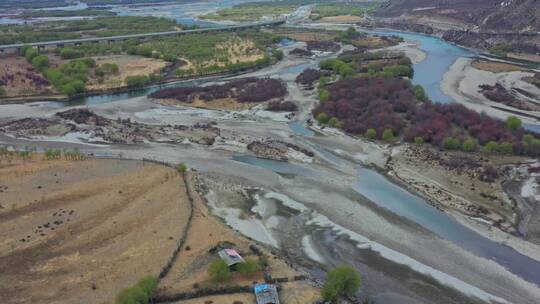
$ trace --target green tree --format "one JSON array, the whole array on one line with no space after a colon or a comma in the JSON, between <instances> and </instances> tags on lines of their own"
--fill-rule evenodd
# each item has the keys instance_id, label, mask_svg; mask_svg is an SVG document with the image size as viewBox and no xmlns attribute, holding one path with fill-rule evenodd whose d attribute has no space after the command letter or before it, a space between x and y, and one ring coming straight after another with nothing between
<instances>
[{"instance_id":1,"label":"green tree","mask_svg":"<svg viewBox=\"0 0 540 304\"><path fill-rule=\"evenodd\" d=\"M413 93L418 100L424 102L428 101L429 99L424 89L421 85L416 85L412 87L412 89Z\"/></svg>"},{"instance_id":2,"label":"green tree","mask_svg":"<svg viewBox=\"0 0 540 304\"><path fill-rule=\"evenodd\" d=\"M447 137L443 139L442 145L444 149L449 150L456 150L460 148L460 140L457 138L449 137Z\"/></svg>"},{"instance_id":3,"label":"green tree","mask_svg":"<svg viewBox=\"0 0 540 304\"><path fill-rule=\"evenodd\" d=\"M371 128L369 128L365 133L365 137L371 140L377 139L376 138L377 134L375 129Z\"/></svg>"},{"instance_id":4,"label":"green tree","mask_svg":"<svg viewBox=\"0 0 540 304\"><path fill-rule=\"evenodd\" d=\"M424 144L425 141L424 141L423 137L417 136L419 137L415 137L414 140L415 144L420 145Z\"/></svg>"},{"instance_id":5,"label":"green tree","mask_svg":"<svg viewBox=\"0 0 540 304\"><path fill-rule=\"evenodd\" d=\"M237 271L240 273L247 275L252 275L259 271L260 269L258 263L255 261L247 258L245 262L238 265L237 267Z\"/></svg>"},{"instance_id":6,"label":"green tree","mask_svg":"<svg viewBox=\"0 0 540 304\"><path fill-rule=\"evenodd\" d=\"M320 124L324 124L328 123L329 119L328 115L326 113L322 112L318 114L317 113L316 119L319 123Z\"/></svg>"},{"instance_id":7,"label":"green tree","mask_svg":"<svg viewBox=\"0 0 540 304\"><path fill-rule=\"evenodd\" d=\"M330 98L330 92L327 90L323 88L322 87L319 91L319 99L321 102L325 102L329 100Z\"/></svg>"},{"instance_id":8,"label":"green tree","mask_svg":"<svg viewBox=\"0 0 540 304\"><path fill-rule=\"evenodd\" d=\"M340 297L345 296L351 296L355 294L358 290L360 286L361 281L361 277L359 273L351 267L345 266L341 266L332 271L328 273L325 283L323 287L322 294L323 298L327 301L336 302Z\"/></svg>"},{"instance_id":9,"label":"green tree","mask_svg":"<svg viewBox=\"0 0 540 304\"><path fill-rule=\"evenodd\" d=\"M489 154L493 154L497 152L499 150L497 142L493 141L489 141L484 147L484 152Z\"/></svg>"},{"instance_id":10,"label":"green tree","mask_svg":"<svg viewBox=\"0 0 540 304\"><path fill-rule=\"evenodd\" d=\"M507 142L502 142L504 143L499 144L498 148L498 152L502 154L509 155L511 155L513 152L513 146L512 144Z\"/></svg>"},{"instance_id":11,"label":"green tree","mask_svg":"<svg viewBox=\"0 0 540 304\"><path fill-rule=\"evenodd\" d=\"M186 164L185 163L181 163L177 165L177 171L181 173L185 173L186 172L188 168Z\"/></svg>"},{"instance_id":12,"label":"green tree","mask_svg":"<svg viewBox=\"0 0 540 304\"><path fill-rule=\"evenodd\" d=\"M33 58L31 62L34 67L38 70L41 71L48 67L49 65L49 58L45 55L38 55Z\"/></svg>"},{"instance_id":13,"label":"green tree","mask_svg":"<svg viewBox=\"0 0 540 304\"><path fill-rule=\"evenodd\" d=\"M340 128L342 125L338 118L334 117L333 117L329 119L328 124L333 127L336 128Z\"/></svg>"},{"instance_id":14,"label":"green tree","mask_svg":"<svg viewBox=\"0 0 540 304\"><path fill-rule=\"evenodd\" d=\"M387 142L391 142L395 139L393 131L390 129L385 129L383 132L382 136L382 140L386 141Z\"/></svg>"},{"instance_id":15,"label":"green tree","mask_svg":"<svg viewBox=\"0 0 540 304\"><path fill-rule=\"evenodd\" d=\"M472 138L469 138L465 140L462 145L462 150L466 152L471 152L475 151L477 147L477 143L476 140Z\"/></svg>"},{"instance_id":16,"label":"green tree","mask_svg":"<svg viewBox=\"0 0 540 304\"><path fill-rule=\"evenodd\" d=\"M511 116L506 119L506 127L510 130L514 131L520 129L522 126L522 122L518 117L514 116Z\"/></svg>"},{"instance_id":17,"label":"green tree","mask_svg":"<svg viewBox=\"0 0 540 304\"><path fill-rule=\"evenodd\" d=\"M214 282L222 282L230 278L231 278L232 274L228 266L224 261L220 259L215 259L211 264L208 270L209 273L211 278Z\"/></svg>"},{"instance_id":18,"label":"green tree","mask_svg":"<svg viewBox=\"0 0 540 304\"><path fill-rule=\"evenodd\" d=\"M117 296L116 301L117 304L147 304L152 296L156 288L158 283L157 278L150 276L140 279L134 286L123 289Z\"/></svg>"},{"instance_id":19,"label":"green tree","mask_svg":"<svg viewBox=\"0 0 540 304\"><path fill-rule=\"evenodd\" d=\"M37 49L32 47L28 48L27 48L24 53L24 57L28 60L27 61L31 63L34 58L39 55L39 53Z\"/></svg>"}]
</instances>

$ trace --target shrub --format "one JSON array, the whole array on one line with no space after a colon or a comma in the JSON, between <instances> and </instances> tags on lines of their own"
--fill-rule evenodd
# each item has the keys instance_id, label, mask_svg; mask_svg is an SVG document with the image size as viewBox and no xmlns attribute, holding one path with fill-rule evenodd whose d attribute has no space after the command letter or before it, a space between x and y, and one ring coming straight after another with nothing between
<instances>
[{"instance_id":1,"label":"shrub","mask_svg":"<svg viewBox=\"0 0 540 304\"><path fill-rule=\"evenodd\" d=\"M38 70L41 71L49 66L49 58L45 55L38 55L33 58L31 62L34 67Z\"/></svg>"},{"instance_id":2,"label":"shrub","mask_svg":"<svg viewBox=\"0 0 540 304\"><path fill-rule=\"evenodd\" d=\"M522 127L522 123L520 119L515 116L511 116L506 119L506 126L509 130L514 131L519 129Z\"/></svg>"},{"instance_id":3,"label":"shrub","mask_svg":"<svg viewBox=\"0 0 540 304\"><path fill-rule=\"evenodd\" d=\"M425 143L423 142L425 142L423 138L419 136L418 136L414 138L414 143L418 145L421 145Z\"/></svg>"},{"instance_id":4,"label":"shrub","mask_svg":"<svg viewBox=\"0 0 540 304\"><path fill-rule=\"evenodd\" d=\"M102 77L106 75L114 74L118 74L119 72L119 68L117 64L111 63L104 63L95 69L95 72L96 76Z\"/></svg>"},{"instance_id":5,"label":"shrub","mask_svg":"<svg viewBox=\"0 0 540 304\"><path fill-rule=\"evenodd\" d=\"M377 139L376 138L377 134L375 129L371 128L369 128L365 133L365 137L371 140Z\"/></svg>"},{"instance_id":6,"label":"shrub","mask_svg":"<svg viewBox=\"0 0 540 304\"><path fill-rule=\"evenodd\" d=\"M322 294L323 298L327 301L336 302L341 296L351 296L356 293L360 286L361 280L361 276L357 271L350 267L345 266L341 266L332 271L328 273L325 283L323 287Z\"/></svg>"},{"instance_id":7,"label":"shrub","mask_svg":"<svg viewBox=\"0 0 540 304\"><path fill-rule=\"evenodd\" d=\"M148 84L150 81L149 77L144 75L140 75L138 76L130 76L126 77L125 81L128 86L133 87L142 87Z\"/></svg>"},{"instance_id":8,"label":"shrub","mask_svg":"<svg viewBox=\"0 0 540 304\"><path fill-rule=\"evenodd\" d=\"M509 155L513 153L513 146L511 143L505 142L501 142L503 143L499 144L498 149L497 149L499 153L507 155Z\"/></svg>"},{"instance_id":9,"label":"shrub","mask_svg":"<svg viewBox=\"0 0 540 304\"><path fill-rule=\"evenodd\" d=\"M469 138L465 140L462 145L462 150L466 152L472 152L476 150L477 146L477 142L476 140L472 138Z\"/></svg>"},{"instance_id":10,"label":"shrub","mask_svg":"<svg viewBox=\"0 0 540 304\"><path fill-rule=\"evenodd\" d=\"M449 150L456 150L460 148L460 140L457 138L449 137L447 137L443 139L442 145L444 149Z\"/></svg>"},{"instance_id":11,"label":"shrub","mask_svg":"<svg viewBox=\"0 0 540 304\"><path fill-rule=\"evenodd\" d=\"M390 129L385 129L383 132L382 136L382 140L383 140L387 142L392 142L394 139L394 134L392 130Z\"/></svg>"},{"instance_id":12,"label":"shrub","mask_svg":"<svg viewBox=\"0 0 540 304\"><path fill-rule=\"evenodd\" d=\"M278 49L273 49L272 51L272 55L277 61L278 59L278 61L283 59L284 55L283 51Z\"/></svg>"},{"instance_id":13,"label":"shrub","mask_svg":"<svg viewBox=\"0 0 540 304\"><path fill-rule=\"evenodd\" d=\"M31 63L34 58L39 55L39 53L37 49L32 47L28 48L24 51L24 56L27 60L27 61Z\"/></svg>"},{"instance_id":14,"label":"shrub","mask_svg":"<svg viewBox=\"0 0 540 304\"><path fill-rule=\"evenodd\" d=\"M76 50L72 48L64 48L62 49L61 49L59 54L62 59L73 59L80 58L85 56L84 52L80 50Z\"/></svg>"},{"instance_id":15,"label":"shrub","mask_svg":"<svg viewBox=\"0 0 540 304\"><path fill-rule=\"evenodd\" d=\"M493 141L489 141L484 147L484 152L490 154L496 153L499 150L497 142Z\"/></svg>"},{"instance_id":16,"label":"shrub","mask_svg":"<svg viewBox=\"0 0 540 304\"><path fill-rule=\"evenodd\" d=\"M330 92L328 90L324 89L320 89L319 92L319 99L321 102L325 102L329 100L330 98Z\"/></svg>"},{"instance_id":17,"label":"shrub","mask_svg":"<svg viewBox=\"0 0 540 304\"><path fill-rule=\"evenodd\" d=\"M222 282L230 278L231 278L232 274L230 271L229 267L227 265L224 261L220 259L215 259L211 264L208 270L209 273L211 278L214 282Z\"/></svg>"},{"instance_id":18,"label":"shrub","mask_svg":"<svg viewBox=\"0 0 540 304\"><path fill-rule=\"evenodd\" d=\"M185 163L181 163L177 165L177 171L181 173L185 173L186 172L188 168L186 164Z\"/></svg>"},{"instance_id":19,"label":"shrub","mask_svg":"<svg viewBox=\"0 0 540 304\"><path fill-rule=\"evenodd\" d=\"M421 85L416 85L412 87L412 89L413 93L418 100L424 102L428 101L429 99L424 89Z\"/></svg>"},{"instance_id":20,"label":"shrub","mask_svg":"<svg viewBox=\"0 0 540 304\"><path fill-rule=\"evenodd\" d=\"M321 113L320 113L316 116L316 120L320 123L318 124L324 124L328 123L329 118L327 114L323 112Z\"/></svg>"},{"instance_id":21,"label":"shrub","mask_svg":"<svg viewBox=\"0 0 540 304\"><path fill-rule=\"evenodd\" d=\"M139 280L134 286L123 289L118 295L116 299L116 303L121 304L142 304L149 303L149 300L152 296L157 286L158 280L154 277L149 276Z\"/></svg>"},{"instance_id":22,"label":"shrub","mask_svg":"<svg viewBox=\"0 0 540 304\"><path fill-rule=\"evenodd\" d=\"M0 97L2 97L6 96L7 92L6 94L6 89L2 86L0 86Z\"/></svg>"},{"instance_id":23,"label":"shrub","mask_svg":"<svg viewBox=\"0 0 540 304\"><path fill-rule=\"evenodd\" d=\"M238 265L237 267L237 271L240 273L247 275L252 275L259 271L260 269L258 263L255 261L247 258L245 262Z\"/></svg>"}]
</instances>

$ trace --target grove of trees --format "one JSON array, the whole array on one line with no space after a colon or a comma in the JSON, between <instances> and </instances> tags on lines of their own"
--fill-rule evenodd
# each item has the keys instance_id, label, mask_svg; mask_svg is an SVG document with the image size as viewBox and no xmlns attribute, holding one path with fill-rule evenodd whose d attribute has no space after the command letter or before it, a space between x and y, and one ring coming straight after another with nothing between
<instances>
[{"instance_id":1,"label":"grove of trees","mask_svg":"<svg viewBox=\"0 0 540 304\"><path fill-rule=\"evenodd\" d=\"M515 117L511 117L506 122L497 120L482 113L478 113L457 103L445 104L435 103L419 100L419 95L409 81L399 78L361 77L359 78L346 78L324 88L328 93L327 100L319 104L313 111L314 117L321 123L328 123L333 118L340 123L344 131L356 134L365 134L373 138L373 131L367 131L372 128L376 134L376 138L384 139L384 133L392 132L394 136L400 136L406 141L420 143L428 143L444 149L454 150L475 151L481 146L485 146L482 150L488 153L519 154L534 156L540 155L540 140L532 134L527 133L521 126L521 121Z\"/></svg>"},{"instance_id":2,"label":"grove of trees","mask_svg":"<svg viewBox=\"0 0 540 304\"><path fill-rule=\"evenodd\" d=\"M221 85L217 85L190 87L185 87L169 88L157 91L149 95L151 98L164 99L175 99L182 102L192 102L198 98L208 102L216 99L233 98L240 102L262 102L285 96L287 92L286 86L280 80L267 78L262 79L256 78L245 78L228 82Z\"/></svg>"}]
</instances>

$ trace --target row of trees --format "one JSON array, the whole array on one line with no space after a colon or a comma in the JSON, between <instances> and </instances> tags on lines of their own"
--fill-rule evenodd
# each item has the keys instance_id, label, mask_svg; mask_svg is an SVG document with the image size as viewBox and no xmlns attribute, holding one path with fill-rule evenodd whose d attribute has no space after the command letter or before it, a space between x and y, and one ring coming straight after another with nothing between
<instances>
[{"instance_id":1,"label":"row of trees","mask_svg":"<svg viewBox=\"0 0 540 304\"><path fill-rule=\"evenodd\" d=\"M286 86L280 80L267 78L263 79L255 78L245 78L236 80L220 85L168 88L150 94L150 98L167 99L175 99L184 102L192 102L196 99L199 98L205 101L210 101L218 99L230 98L234 98L241 102L262 102L276 98L284 97L287 92Z\"/></svg>"},{"instance_id":2,"label":"row of trees","mask_svg":"<svg viewBox=\"0 0 540 304\"><path fill-rule=\"evenodd\" d=\"M540 140L533 135L526 132L521 126L521 121L515 117L511 117L505 122L494 119L483 113L478 113L458 104L438 104L419 100L421 95L411 85L408 81L396 78L377 78L364 77L343 79L325 88L327 102L322 102L312 111L317 120L321 123L343 128L347 132L358 134L366 134L370 128L369 137L382 139L384 134L388 134L390 130L394 136L402 136L408 142L427 142L442 148L451 150L460 149L467 151L475 151L482 146L484 151L491 153L520 154L535 156L540 154Z\"/></svg>"}]
</instances>

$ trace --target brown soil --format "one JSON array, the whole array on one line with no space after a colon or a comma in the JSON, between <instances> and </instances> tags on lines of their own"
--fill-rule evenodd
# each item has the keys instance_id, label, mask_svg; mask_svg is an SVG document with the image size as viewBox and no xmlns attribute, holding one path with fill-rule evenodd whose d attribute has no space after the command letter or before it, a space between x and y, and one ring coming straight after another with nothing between
<instances>
[{"instance_id":1,"label":"brown soil","mask_svg":"<svg viewBox=\"0 0 540 304\"><path fill-rule=\"evenodd\" d=\"M37 73L30 63L23 57L16 55L8 55L0 57L0 80L5 83L4 87L6 91L6 97L13 96L44 94L50 94L54 92L54 89L49 85L43 83L44 79L38 71Z\"/></svg>"},{"instance_id":2,"label":"brown soil","mask_svg":"<svg viewBox=\"0 0 540 304\"><path fill-rule=\"evenodd\" d=\"M87 90L104 90L122 87L126 85L125 80L127 76L144 76L156 73L160 71L168 65L168 63L160 59L147 58L139 56L125 55L118 55L114 56L106 56L94 57L97 66L107 63L112 63L117 64L119 68L119 74L108 75L101 79L94 76L90 78L87 84Z\"/></svg>"},{"instance_id":3,"label":"brown soil","mask_svg":"<svg viewBox=\"0 0 540 304\"><path fill-rule=\"evenodd\" d=\"M35 155L29 160L0 160L0 182L2 186L0 216L0 294L4 303L95 303L112 302L119 290L133 284L143 276L157 275L170 257L187 222L189 206L181 176L174 170L161 166L136 161L95 159L80 161L54 160L43 160L41 155Z\"/></svg>"},{"instance_id":4,"label":"brown soil","mask_svg":"<svg viewBox=\"0 0 540 304\"><path fill-rule=\"evenodd\" d=\"M480 60L474 60L471 64L472 67L477 69L491 72L496 73L510 72L519 71L528 71L528 69L517 65L506 63L490 61Z\"/></svg>"}]
</instances>

